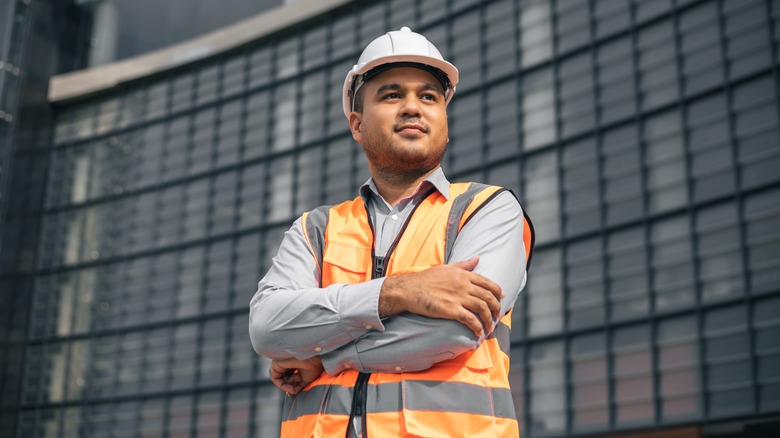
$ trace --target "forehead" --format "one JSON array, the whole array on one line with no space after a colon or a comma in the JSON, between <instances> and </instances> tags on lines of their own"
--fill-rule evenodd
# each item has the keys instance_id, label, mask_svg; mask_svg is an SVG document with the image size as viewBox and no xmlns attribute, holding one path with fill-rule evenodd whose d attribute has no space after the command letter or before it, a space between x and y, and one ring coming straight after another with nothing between
<instances>
[{"instance_id":1,"label":"forehead","mask_svg":"<svg viewBox=\"0 0 780 438\"><path fill-rule=\"evenodd\" d=\"M442 84L430 73L424 70L412 67L398 67L383 72L370 79L365 85L375 89L383 85L390 84L397 84L401 86L410 85L434 85L439 90L443 92Z\"/></svg>"}]
</instances>

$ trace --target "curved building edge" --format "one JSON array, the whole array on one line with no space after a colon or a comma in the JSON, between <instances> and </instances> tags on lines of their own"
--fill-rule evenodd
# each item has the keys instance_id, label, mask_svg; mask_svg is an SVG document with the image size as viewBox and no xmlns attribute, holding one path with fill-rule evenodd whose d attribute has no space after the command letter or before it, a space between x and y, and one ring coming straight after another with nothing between
<instances>
[{"instance_id":1,"label":"curved building edge","mask_svg":"<svg viewBox=\"0 0 780 438\"><path fill-rule=\"evenodd\" d=\"M300 22L316 16L348 3L353 0L302 0L288 5L284 5L220 29L168 47L141 55L88 69L71 72L52 77L49 84L48 99L50 103L60 103L79 98L110 89L124 83L205 59L209 57L244 45Z\"/></svg>"}]
</instances>

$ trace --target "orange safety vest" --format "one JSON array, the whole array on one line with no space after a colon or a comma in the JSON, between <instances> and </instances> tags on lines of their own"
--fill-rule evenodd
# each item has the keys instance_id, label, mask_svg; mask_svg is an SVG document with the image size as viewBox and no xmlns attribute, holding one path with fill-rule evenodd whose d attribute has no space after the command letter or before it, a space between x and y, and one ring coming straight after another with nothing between
<instances>
[{"instance_id":1,"label":"orange safety vest","mask_svg":"<svg viewBox=\"0 0 780 438\"><path fill-rule=\"evenodd\" d=\"M518 437L519 429L508 379L511 315L511 309L501 320L495 330L476 349L439 363L424 371L391 373L362 373L349 369L332 377L326 371L297 396L284 399L281 437L345 437L353 415L362 415L362 437ZM321 207L303 215L302 221L304 233L321 272L321 285L361 283L377 277L418 271L446 263L457 233L479 208L505 189L473 183L450 184L450 199L432 189L410 215L385 257L379 260L374 254L374 233L366 207L360 197L332 207ZM524 238L527 266L530 262L534 239L533 226L524 212Z\"/></svg>"}]
</instances>

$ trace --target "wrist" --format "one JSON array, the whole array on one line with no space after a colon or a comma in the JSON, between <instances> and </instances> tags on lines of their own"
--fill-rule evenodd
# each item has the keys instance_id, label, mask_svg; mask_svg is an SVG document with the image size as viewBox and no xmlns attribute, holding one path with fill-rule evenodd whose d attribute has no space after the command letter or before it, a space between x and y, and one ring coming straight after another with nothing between
<instances>
[{"instance_id":1,"label":"wrist","mask_svg":"<svg viewBox=\"0 0 780 438\"><path fill-rule=\"evenodd\" d=\"M383 318L395 315L401 313L405 308L403 303L404 295L398 286L401 276L392 276L385 279L380 290L378 309L379 317Z\"/></svg>"}]
</instances>

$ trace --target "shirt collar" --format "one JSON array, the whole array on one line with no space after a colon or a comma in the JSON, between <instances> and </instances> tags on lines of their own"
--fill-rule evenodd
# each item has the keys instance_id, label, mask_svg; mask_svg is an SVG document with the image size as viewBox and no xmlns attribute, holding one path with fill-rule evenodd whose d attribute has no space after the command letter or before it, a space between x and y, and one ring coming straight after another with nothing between
<instances>
[{"instance_id":1,"label":"shirt collar","mask_svg":"<svg viewBox=\"0 0 780 438\"><path fill-rule=\"evenodd\" d=\"M418 195L432 186L447 199L449 199L450 193L449 188L450 184L440 166L432 172L421 182L410 196L403 199L409 199ZM360 188L359 193L365 203L368 201L369 194L372 194L386 203L379 193L377 188L372 178L369 178Z\"/></svg>"}]
</instances>

